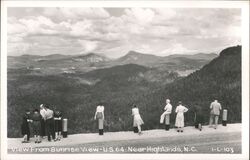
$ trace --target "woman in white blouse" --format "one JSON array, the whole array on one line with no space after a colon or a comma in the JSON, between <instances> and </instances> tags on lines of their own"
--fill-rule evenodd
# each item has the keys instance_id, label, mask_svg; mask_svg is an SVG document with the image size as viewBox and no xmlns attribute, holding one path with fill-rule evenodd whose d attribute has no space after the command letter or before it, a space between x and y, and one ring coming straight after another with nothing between
<instances>
[{"instance_id":1,"label":"woman in white blouse","mask_svg":"<svg viewBox=\"0 0 250 160\"><path fill-rule=\"evenodd\" d=\"M104 118L104 106L101 104L99 104L96 109L95 116L94 117L95 121L97 118L98 122L99 135L103 135L103 130L104 126L103 128Z\"/></svg>"},{"instance_id":2,"label":"woman in white blouse","mask_svg":"<svg viewBox=\"0 0 250 160\"><path fill-rule=\"evenodd\" d=\"M136 127L137 125L138 130L138 134L141 135L142 133L141 129L141 125L144 124L144 123L139 113L139 110L137 106L135 105L133 105L132 112L133 119L133 123Z\"/></svg>"},{"instance_id":3,"label":"woman in white blouse","mask_svg":"<svg viewBox=\"0 0 250 160\"><path fill-rule=\"evenodd\" d=\"M183 106L181 101L180 101L178 106L176 108L175 112L177 113L176 118L175 126L177 127L177 132L183 132L184 122L184 113L188 111L188 109L184 106Z\"/></svg>"}]
</instances>

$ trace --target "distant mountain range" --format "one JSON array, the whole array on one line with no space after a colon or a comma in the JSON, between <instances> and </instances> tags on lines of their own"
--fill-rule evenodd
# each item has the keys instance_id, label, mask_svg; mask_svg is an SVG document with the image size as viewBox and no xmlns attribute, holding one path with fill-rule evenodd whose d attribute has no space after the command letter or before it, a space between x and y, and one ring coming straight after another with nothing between
<instances>
[{"instance_id":1,"label":"distant mountain range","mask_svg":"<svg viewBox=\"0 0 250 160\"><path fill-rule=\"evenodd\" d=\"M130 51L126 55L116 59L111 59L106 57L99 54L91 53L84 55L72 55L74 56L55 54L46 56L28 55L24 55L15 57L11 56L8 57L8 68L37 68L42 72L46 74L50 74L71 73L77 71L83 72L87 72L92 70L104 68L108 68L114 66L128 64L135 64L153 68L157 68L161 70L175 71L180 73L184 73L183 71L191 72L197 70L217 56L216 54L204 54L200 53L192 55L172 55L164 57L161 57L153 55L138 53L140 52ZM74 71L70 70L74 67Z\"/></svg>"}]
</instances>

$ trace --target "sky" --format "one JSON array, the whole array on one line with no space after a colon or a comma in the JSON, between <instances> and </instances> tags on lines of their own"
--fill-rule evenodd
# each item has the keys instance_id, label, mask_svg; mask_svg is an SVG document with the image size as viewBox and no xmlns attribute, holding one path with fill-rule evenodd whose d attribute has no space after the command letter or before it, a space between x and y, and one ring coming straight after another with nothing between
<instances>
[{"instance_id":1,"label":"sky","mask_svg":"<svg viewBox=\"0 0 250 160\"><path fill-rule=\"evenodd\" d=\"M207 53L218 52L227 47L241 44L241 10L234 8L71 8L67 7L57 8L50 7L44 8L39 7L23 8L8 8L7 32L8 44L7 48L9 56L17 56L25 54L40 55L60 54L69 55L96 53L112 58L120 57L126 54L131 50L147 54L151 54L161 56L165 56L173 54L184 54Z\"/></svg>"}]
</instances>

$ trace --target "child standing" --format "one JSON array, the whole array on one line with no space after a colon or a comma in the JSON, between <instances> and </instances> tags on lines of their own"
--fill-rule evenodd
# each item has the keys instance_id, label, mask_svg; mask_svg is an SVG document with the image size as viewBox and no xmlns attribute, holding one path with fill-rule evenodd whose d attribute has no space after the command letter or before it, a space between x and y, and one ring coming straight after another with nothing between
<instances>
[{"instance_id":1,"label":"child standing","mask_svg":"<svg viewBox=\"0 0 250 160\"><path fill-rule=\"evenodd\" d=\"M59 142L61 138L62 126L62 113L59 111L55 111L54 114L55 128L55 136L56 140L59 140Z\"/></svg>"},{"instance_id":2,"label":"child standing","mask_svg":"<svg viewBox=\"0 0 250 160\"><path fill-rule=\"evenodd\" d=\"M33 132L35 140L35 143L41 143L40 137L41 133L41 124L42 116L40 114L38 109L35 109L32 116L33 124Z\"/></svg>"}]
</instances>

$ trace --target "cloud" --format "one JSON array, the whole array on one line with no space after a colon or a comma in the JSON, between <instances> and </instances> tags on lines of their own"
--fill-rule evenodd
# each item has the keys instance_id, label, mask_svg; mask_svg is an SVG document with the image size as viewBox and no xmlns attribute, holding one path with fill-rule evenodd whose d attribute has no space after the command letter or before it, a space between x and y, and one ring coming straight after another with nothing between
<instances>
[{"instance_id":1,"label":"cloud","mask_svg":"<svg viewBox=\"0 0 250 160\"><path fill-rule=\"evenodd\" d=\"M173 45L167 49L162 51L161 50L161 54L163 54L163 55L167 53L170 54L168 53L173 54L177 54L190 53L194 53L198 51L196 50L191 50L184 47L183 44L179 43L173 43Z\"/></svg>"},{"instance_id":2,"label":"cloud","mask_svg":"<svg viewBox=\"0 0 250 160\"><path fill-rule=\"evenodd\" d=\"M81 21L74 23L76 24L71 24L69 28L70 28L70 30L68 34L74 36L87 36L93 32L94 32L93 29L93 25L91 21L87 20L83 20L85 21ZM92 33L94 34L96 33Z\"/></svg>"},{"instance_id":3,"label":"cloud","mask_svg":"<svg viewBox=\"0 0 250 160\"><path fill-rule=\"evenodd\" d=\"M10 55L14 54L15 55L17 53L22 54L26 54L29 49L31 48L32 44L28 43L21 42L19 43L8 43L8 53L12 54Z\"/></svg>"},{"instance_id":4,"label":"cloud","mask_svg":"<svg viewBox=\"0 0 250 160\"><path fill-rule=\"evenodd\" d=\"M210 52L216 48L233 44L240 43L241 31L240 9L227 9L169 8L121 8L119 14L114 16L105 8L49 8L14 8L8 9L8 53L12 55L19 55L24 53L41 54L50 54L54 53L67 54L72 54L94 52L102 53L110 57L118 57L124 55L130 50L160 55L167 55L173 53Z\"/></svg>"},{"instance_id":5,"label":"cloud","mask_svg":"<svg viewBox=\"0 0 250 160\"><path fill-rule=\"evenodd\" d=\"M82 48L82 52L80 53L86 53L93 52L97 49L98 45L98 42L96 41L91 41L83 40L79 40L77 41L81 44Z\"/></svg>"},{"instance_id":6,"label":"cloud","mask_svg":"<svg viewBox=\"0 0 250 160\"><path fill-rule=\"evenodd\" d=\"M52 34L56 34L60 33L56 30L54 30L54 27L57 25L48 18L41 16L39 16L39 17L27 19L20 19L19 22L26 27L26 32L32 34L48 34L48 35Z\"/></svg>"},{"instance_id":7,"label":"cloud","mask_svg":"<svg viewBox=\"0 0 250 160\"><path fill-rule=\"evenodd\" d=\"M72 8L64 7L62 8L44 8L43 14L46 16L51 17L56 21L73 21L87 19L100 19L107 18L110 16L108 12L105 9L101 8Z\"/></svg>"},{"instance_id":8,"label":"cloud","mask_svg":"<svg viewBox=\"0 0 250 160\"><path fill-rule=\"evenodd\" d=\"M155 15L155 13L152 9L146 8L147 9L141 8L133 8L129 9L125 9L125 15L123 17L126 21L130 23L134 23L143 25L146 24L151 23Z\"/></svg>"}]
</instances>

